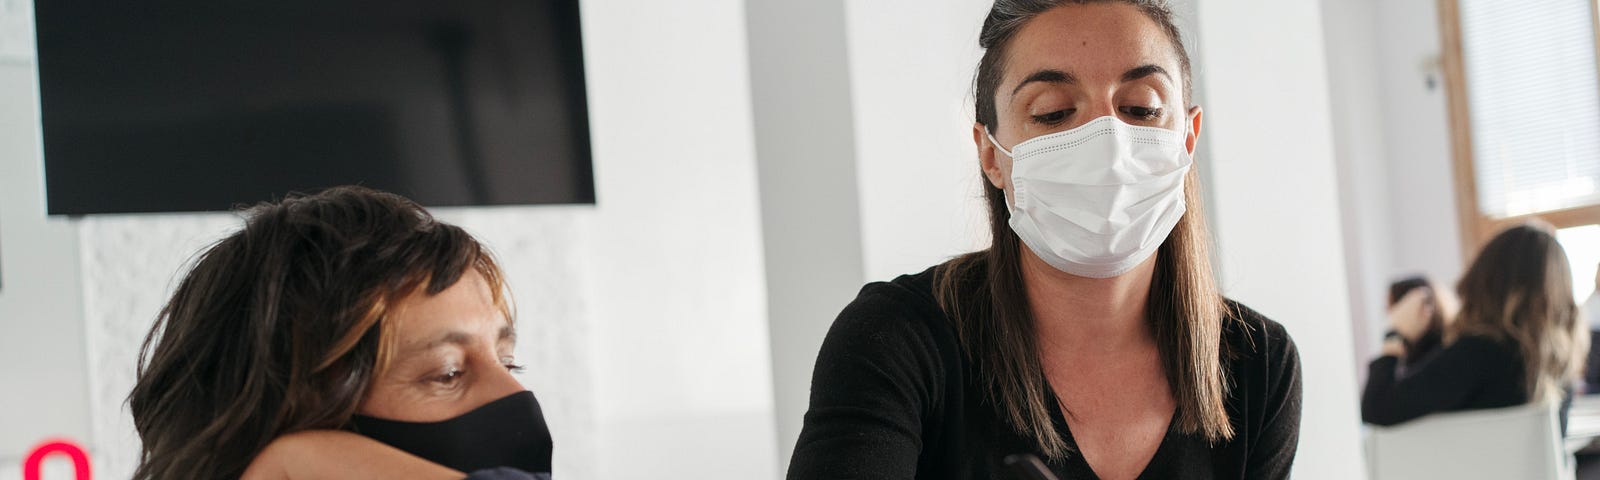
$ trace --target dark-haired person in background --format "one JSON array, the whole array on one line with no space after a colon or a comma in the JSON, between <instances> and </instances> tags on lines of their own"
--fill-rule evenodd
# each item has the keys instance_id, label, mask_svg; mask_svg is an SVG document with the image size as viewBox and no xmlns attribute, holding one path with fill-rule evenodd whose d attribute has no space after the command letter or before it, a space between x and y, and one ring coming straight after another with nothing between
<instances>
[{"instance_id":1,"label":"dark-haired person in background","mask_svg":"<svg viewBox=\"0 0 1600 480\"><path fill-rule=\"evenodd\" d=\"M418 205L399 196L357 187L339 187L311 196L298 196L250 209L245 227L206 250L178 287L146 339L130 406L143 447L135 480L246 478L250 480L342 478L525 480L549 478L552 443L537 400L512 375L515 331L501 271L488 251L462 229L435 220Z\"/></svg>"},{"instance_id":2,"label":"dark-haired person in background","mask_svg":"<svg viewBox=\"0 0 1600 480\"><path fill-rule=\"evenodd\" d=\"M982 26L979 44L986 49L977 69L974 136L988 202L993 245L917 274L867 285L832 325L816 360L810 404L789 470L790 479L1005 479L1005 458L1015 454L1035 455L1060 478L1287 478L1297 446L1302 396L1297 348L1282 326L1222 297L1214 284L1197 173L1189 168L1201 125L1201 109L1191 105L1189 63L1167 4L1158 0L998 0Z\"/></svg>"},{"instance_id":3,"label":"dark-haired person in background","mask_svg":"<svg viewBox=\"0 0 1600 480\"><path fill-rule=\"evenodd\" d=\"M1437 412L1506 407L1536 402L1563 403L1561 418L1565 430L1566 405L1583 364L1590 341L1572 296L1571 277L1567 256L1548 226L1523 223L1500 232L1483 248L1456 287L1461 304L1455 319L1446 323L1444 346L1432 355L1400 370L1402 360L1411 354L1402 338L1389 338L1382 346L1382 355L1371 362L1362 400L1363 421L1379 425L1393 425ZM1391 319L1397 332L1421 332L1426 309L1420 308L1423 291L1399 302Z\"/></svg>"},{"instance_id":4,"label":"dark-haired person in background","mask_svg":"<svg viewBox=\"0 0 1600 480\"><path fill-rule=\"evenodd\" d=\"M1405 332L1391 328L1385 338L1397 338L1405 343L1407 354L1401 365L1402 369L1429 357L1442 346L1447 318L1452 318L1459 305L1448 292L1435 288L1432 282L1425 277L1415 276L1391 284L1388 301L1391 326L1406 328ZM1409 321L1394 321L1398 317L1424 320L1419 322Z\"/></svg>"}]
</instances>

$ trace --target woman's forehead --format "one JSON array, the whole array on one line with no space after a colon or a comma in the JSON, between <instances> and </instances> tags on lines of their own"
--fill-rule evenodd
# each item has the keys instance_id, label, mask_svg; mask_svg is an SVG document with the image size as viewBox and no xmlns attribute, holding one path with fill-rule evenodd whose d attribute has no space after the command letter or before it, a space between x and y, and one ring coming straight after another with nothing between
<instances>
[{"instance_id":1,"label":"woman's forehead","mask_svg":"<svg viewBox=\"0 0 1600 480\"><path fill-rule=\"evenodd\" d=\"M434 338L451 333L464 333L498 339L510 321L496 302L490 286L481 274L469 268L455 284L436 294L430 295L420 291L401 300L395 316L397 331L402 343L429 342Z\"/></svg>"},{"instance_id":2,"label":"woman's forehead","mask_svg":"<svg viewBox=\"0 0 1600 480\"><path fill-rule=\"evenodd\" d=\"M1136 7L1118 2L1066 5L1050 10L1027 22L1011 41L1007 48L1005 78L1002 88L1012 86L1030 74L1042 70L1059 70L1085 82L1115 82L1129 70L1146 65L1155 65L1179 76L1179 57L1162 27Z\"/></svg>"}]
</instances>

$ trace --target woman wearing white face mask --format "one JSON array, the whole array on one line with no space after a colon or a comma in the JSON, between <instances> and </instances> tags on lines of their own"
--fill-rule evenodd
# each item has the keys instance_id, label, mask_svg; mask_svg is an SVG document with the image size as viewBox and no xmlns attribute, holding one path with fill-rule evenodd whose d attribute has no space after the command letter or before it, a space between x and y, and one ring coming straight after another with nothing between
<instances>
[{"instance_id":1,"label":"woman wearing white face mask","mask_svg":"<svg viewBox=\"0 0 1600 480\"><path fill-rule=\"evenodd\" d=\"M835 322L816 361L810 405L788 478L1003 478L1007 456L1034 454L1059 478L1287 478L1298 438L1301 393L1297 350L1282 326L1220 296L1214 285L1192 156L1202 112L1189 104L1189 64L1169 11L1162 0L998 0L984 23L979 42L986 50L977 74L975 140L989 204L994 245L915 274L868 285Z\"/></svg>"}]
</instances>

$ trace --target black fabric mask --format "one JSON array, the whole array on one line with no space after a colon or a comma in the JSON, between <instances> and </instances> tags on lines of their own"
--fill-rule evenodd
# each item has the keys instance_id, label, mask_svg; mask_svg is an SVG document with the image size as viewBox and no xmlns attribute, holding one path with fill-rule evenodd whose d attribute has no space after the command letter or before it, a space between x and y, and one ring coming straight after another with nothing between
<instances>
[{"instance_id":1,"label":"black fabric mask","mask_svg":"<svg viewBox=\"0 0 1600 480\"><path fill-rule=\"evenodd\" d=\"M352 420L353 431L430 461L467 473L492 467L511 467L531 473L550 472L553 443L538 402L531 391L521 391L491 402L457 417L437 422L422 423L397 421L357 415Z\"/></svg>"}]
</instances>

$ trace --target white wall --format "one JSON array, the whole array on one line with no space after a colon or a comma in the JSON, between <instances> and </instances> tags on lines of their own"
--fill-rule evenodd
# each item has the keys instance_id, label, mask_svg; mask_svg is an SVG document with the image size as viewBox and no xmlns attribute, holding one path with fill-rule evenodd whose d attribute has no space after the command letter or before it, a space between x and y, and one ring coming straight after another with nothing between
<instances>
[{"instance_id":1,"label":"white wall","mask_svg":"<svg viewBox=\"0 0 1600 480\"><path fill-rule=\"evenodd\" d=\"M1205 0L1197 2L1198 47L1205 64L1205 140L1211 144L1209 158L1196 161L1210 170L1212 195L1224 293L1284 324L1299 346L1304 385L1300 444L1294 470L1294 478L1358 479L1364 472L1360 458L1359 423L1342 232L1322 28L1318 3L1310 0L1273 1Z\"/></svg>"},{"instance_id":2,"label":"white wall","mask_svg":"<svg viewBox=\"0 0 1600 480\"><path fill-rule=\"evenodd\" d=\"M26 5L0 5L0 98L0 365L8 365L0 395L0 477L44 438L59 436L83 440L90 434L88 383L83 374L86 364L77 251L78 233L66 219L45 219L39 136L39 115L31 42L31 9Z\"/></svg>"},{"instance_id":3,"label":"white wall","mask_svg":"<svg viewBox=\"0 0 1600 480\"><path fill-rule=\"evenodd\" d=\"M1376 351L1386 327L1387 286L1392 262L1389 211L1390 198L1386 178L1385 131L1382 119L1382 91L1380 87L1378 0L1322 1L1323 22L1335 145L1347 280L1357 376L1364 382L1367 358Z\"/></svg>"},{"instance_id":4,"label":"white wall","mask_svg":"<svg viewBox=\"0 0 1600 480\"><path fill-rule=\"evenodd\" d=\"M983 198L972 134L972 79L982 51L977 44L978 31L992 1L970 0L934 3L912 0L846 1L860 205L862 247L867 280L875 281L918 272L959 254L988 246L987 209Z\"/></svg>"},{"instance_id":5,"label":"white wall","mask_svg":"<svg viewBox=\"0 0 1600 480\"><path fill-rule=\"evenodd\" d=\"M751 114L747 43L741 0L682 2L596 0L583 2L584 32L599 203L593 219L590 298L598 332L595 338L599 432L604 448L596 458L606 479L684 477L743 479L773 477L777 470L763 268Z\"/></svg>"},{"instance_id":6,"label":"white wall","mask_svg":"<svg viewBox=\"0 0 1600 480\"><path fill-rule=\"evenodd\" d=\"M1379 2L1378 29L1380 82L1387 177L1392 255L1391 276L1419 273L1453 285L1463 271L1463 256L1456 210L1445 85L1437 73L1440 43L1436 2L1431 0L1392 0ZM1431 89L1427 80L1431 74L1437 82Z\"/></svg>"},{"instance_id":7,"label":"white wall","mask_svg":"<svg viewBox=\"0 0 1600 480\"><path fill-rule=\"evenodd\" d=\"M1445 90L1439 63L1439 35L1436 2L1429 0L1324 0L1323 6L1325 33L1345 231L1358 373L1364 379L1366 362L1376 355L1383 334L1388 328L1385 314L1388 283L1418 273L1452 286L1464 269L1456 211Z\"/></svg>"}]
</instances>

